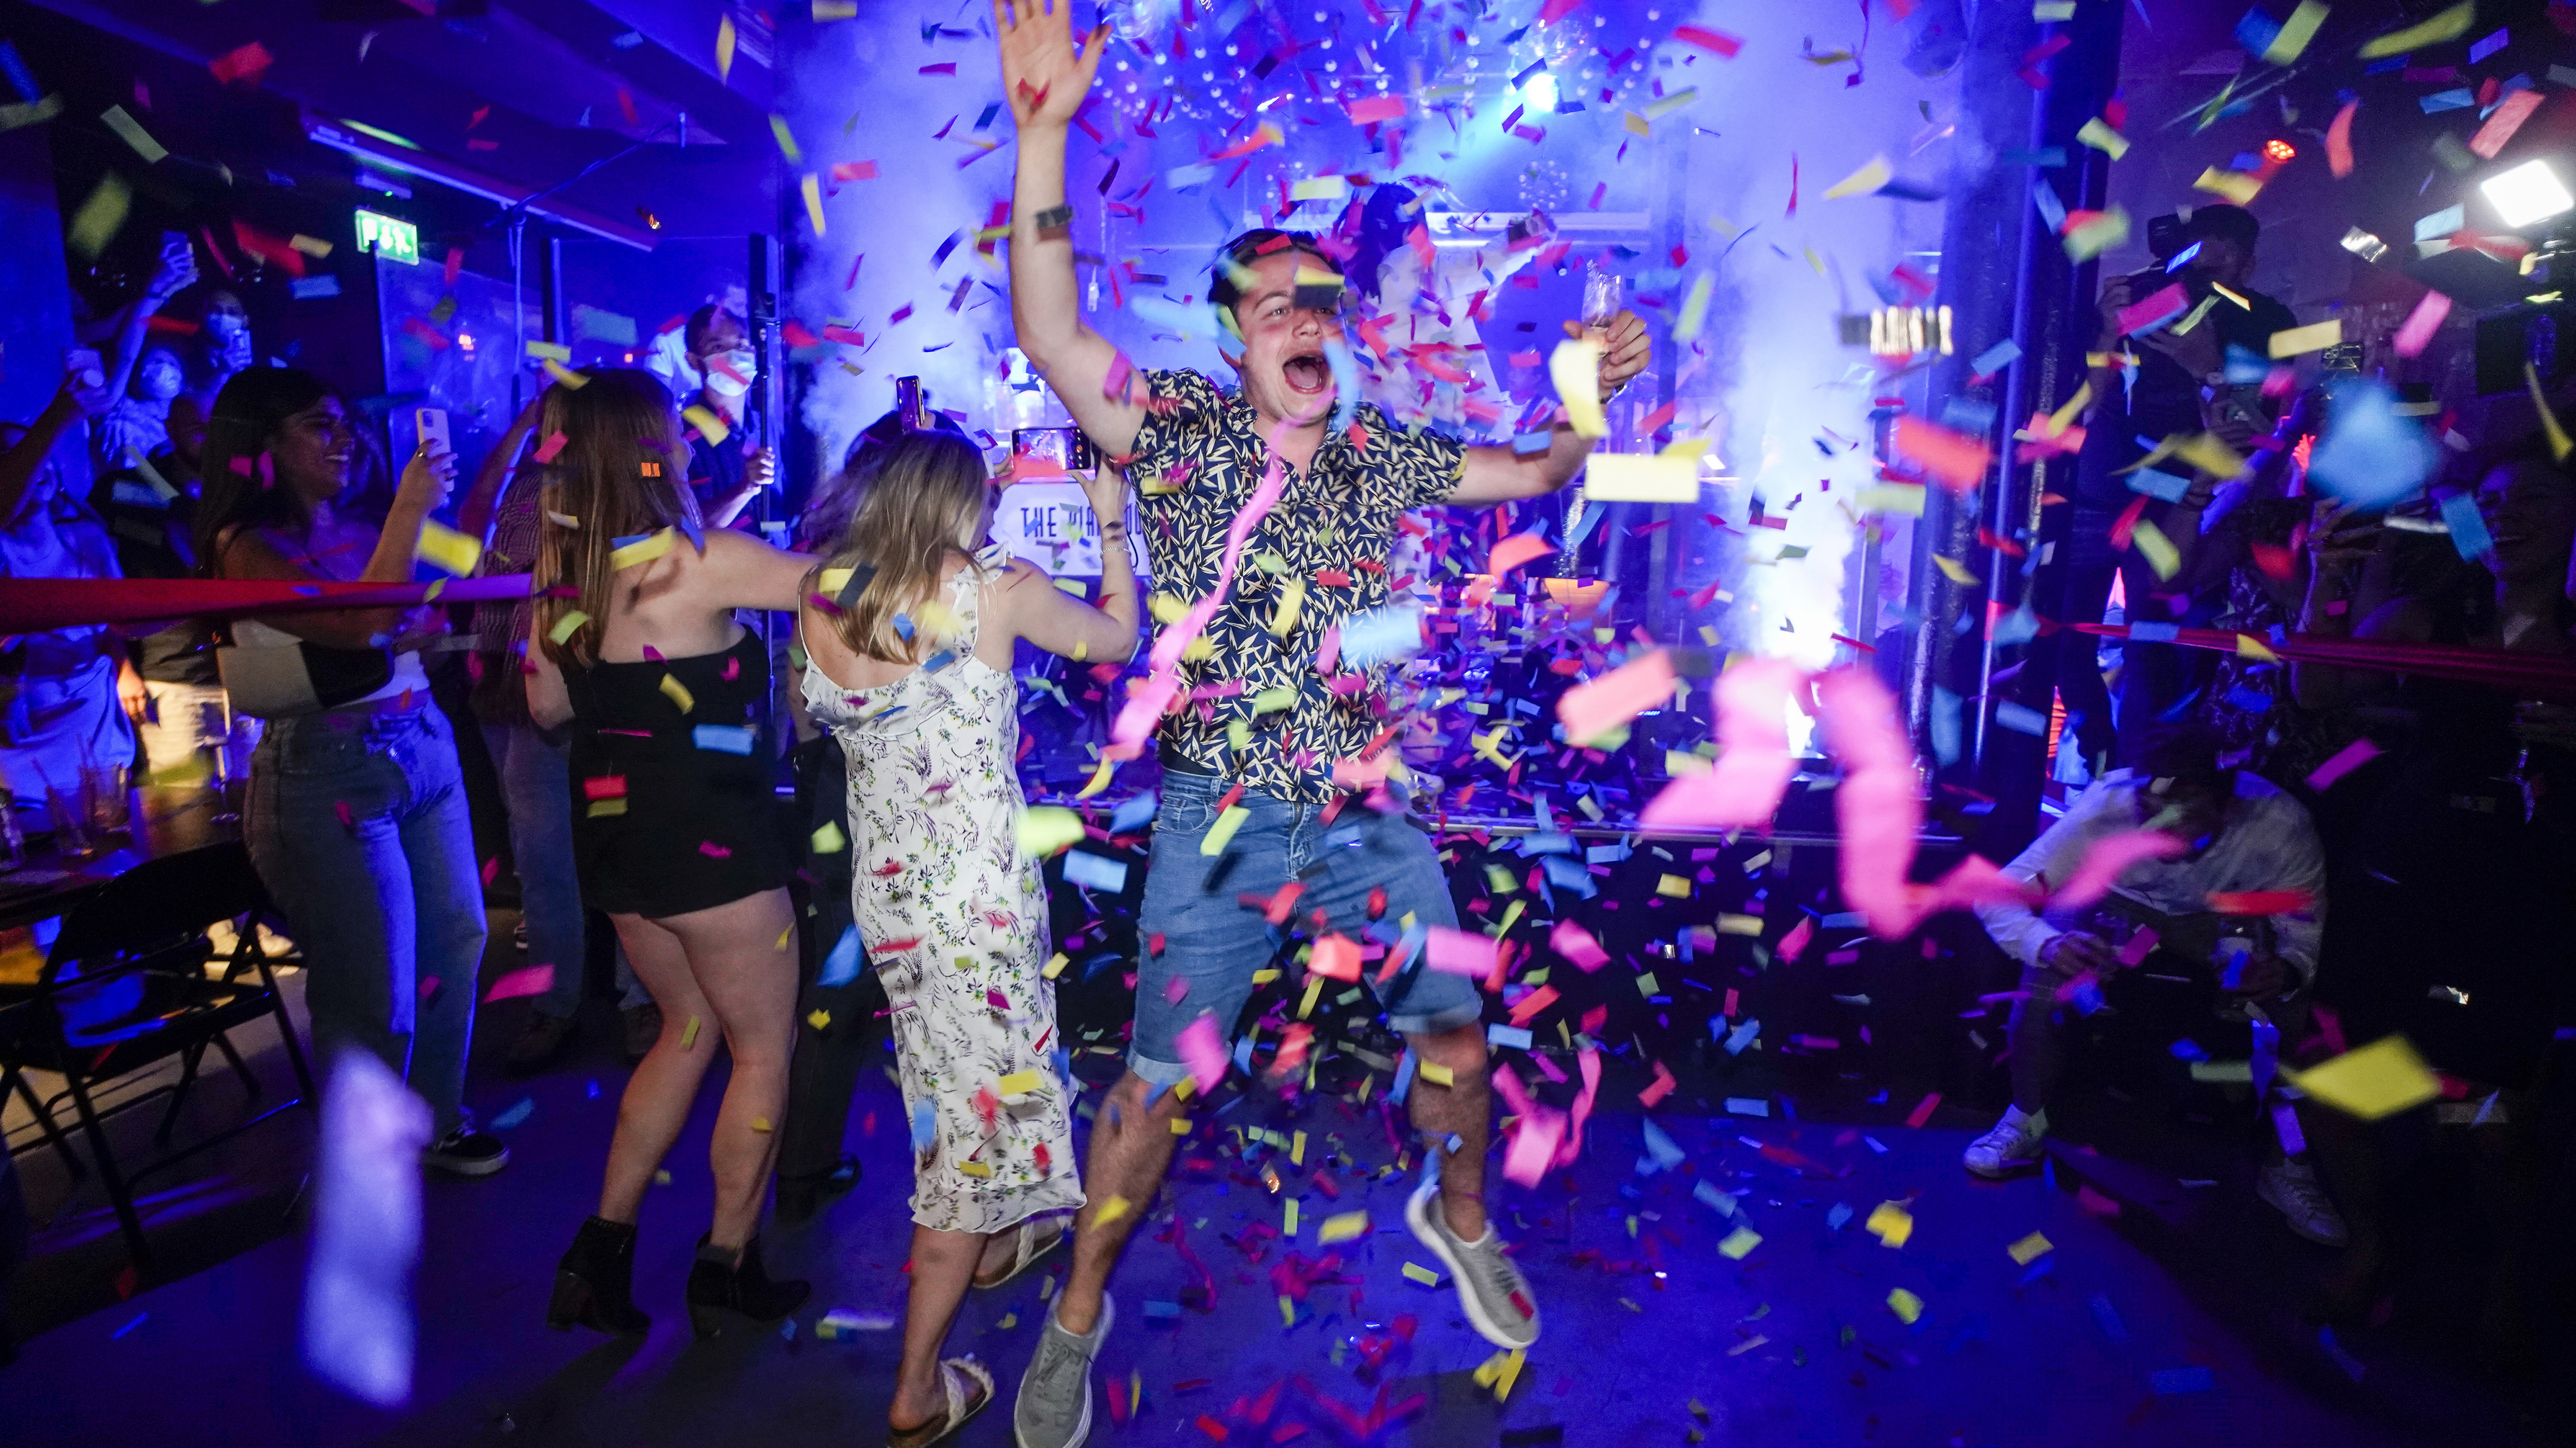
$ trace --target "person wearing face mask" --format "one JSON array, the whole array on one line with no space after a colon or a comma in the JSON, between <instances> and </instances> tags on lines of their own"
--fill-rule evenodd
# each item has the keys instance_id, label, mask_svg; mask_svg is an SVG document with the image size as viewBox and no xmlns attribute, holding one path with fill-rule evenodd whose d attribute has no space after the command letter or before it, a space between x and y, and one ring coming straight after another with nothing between
<instances>
[{"instance_id":1,"label":"person wearing face mask","mask_svg":"<svg viewBox=\"0 0 2576 1448\"><path fill-rule=\"evenodd\" d=\"M30 634L0 634L0 779L29 829L46 825L49 791L78 801L85 767L128 764L136 745L128 714L143 696L119 634L111 627L89 624ZM54 400L30 427L13 431L0 455L0 576L20 579L121 577L117 556L101 519L66 490L54 446L73 424L104 409L107 399L103 373L92 360L69 374Z\"/></svg>"},{"instance_id":2,"label":"person wearing face mask","mask_svg":"<svg viewBox=\"0 0 2576 1448\"><path fill-rule=\"evenodd\" d=\"M733 527L755 495L772 481L772 462L767 448L751 448L751 439L740 431L746 398L756 374L757 359L740 316L720 304L708 304L689 316L683 334L699 390L694 400L734 430L720 443L701 435L691 437L688 481L697 498L706 527Z\"/></svg>"},{"instance_id":3,"label":"person wearing face mask","mask_svg":"<svg viewBox=\"0 0 2576 1448\"><path fill-rule=\"evenodd\" d=\"M509 1151L497 1137L476 1128L462 1100L486 924L464 785L450 724L435 702L418 654L441 612L388 607L290 613L235 621L222 672L235 706L269 721L252 761L243 816L252 861L304 955L316 1047L368 1050L431 1106L436 1134L423 1162L451 1174L485 1176L506 1166ZM447 499L454 459L425 449L410 460L382 523L348 511L358 441L344 403L321 379L298 369L245 370L225 385L207 424L196 545L208 575L228 580L410 582L423 521Z\"/></svg>"},{"instance_id":4,"label":"person wearing face mask","mask_svg":"<svg viewBox=\"0 0 2576 1448\"><path fill-rule=\"evenodd\" d=\"M1435 848L1407 816L1404 778L1384 736L1385 668L1364 657L1341 665L1355 680L1328 680L1317 659L1349 620L1389 606L1392 535L1403 512L1432 504L1489 505L1537 498L1565 488L1585 465L1593 442L1562 423L1531 453L1400 428L1364 399L1338 427L1331 350L1345 347L1340 266L1311 235L1255 230L1226 245L1210 289L1240 386L1226 391L1195 371L1137 371L1083 319L1065 178L1067 134L1105 50L1105 26L1076 55L1069 7L994 0L1003 76L1019 139L1009 254L1011 303L1020 346L1096 446L1138 480L1153 577L1176 596L1207 600L1200 641L1166 668L1159 686L1224 695L1159 720L1163 791L1139 929L1169 943L1141 960L1129 1062L1092 1134L1073 1263L1018 1392L1014 1425L1021 1448L1074 1448L1091 1429L1089 1370L1115 1321L1106 1281L1126 1241L1169 1170L1196 1039L1224 1047L1276 944L1262 915L1235 902L1300 884L1295 927L1356 942L1381 922L1393 948L1405 921L1455 929L1456 911ZM1408 1099L1429 1167L1405 1211L1411 1234L1453 1276L1463 1316L1497 1347L1526 1348L1539 1338L1539 1309L1484 1207L1484 1172L1491 1118L1482 997L1466 977L1422 968L1418 949L1411 968L1372 990L1424 1069ZM1650 352L1642 321L1622 312L1606 326L1596 374L1600 398L1613 395L1643 370ZM1230 533L1237 557L1285 560L1278 574L1246 565L1222 585Z\"/></svg>"},{"instance_id":5,"label":"person wearing face mask","mask_svg":"<svg viewBox=\"0 0 2576 1448\"><path fill-rule=\"evenodd\" d=\"M108 370L109 409L92 428L91 449L94 476L102 476L149 456L167 443L171 403L186 390L186 366L176 350L143 346L152 320L176 293L193 284L198 276L191 243L179 233L164 233L158 267L140 296L114 319L114 349Z\"/></svg>"}]
</instances>

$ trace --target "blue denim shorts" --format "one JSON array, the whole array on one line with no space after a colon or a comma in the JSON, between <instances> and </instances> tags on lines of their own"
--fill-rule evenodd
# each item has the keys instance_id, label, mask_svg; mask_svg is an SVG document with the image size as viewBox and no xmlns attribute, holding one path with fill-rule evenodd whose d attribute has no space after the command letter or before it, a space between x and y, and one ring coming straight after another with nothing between
<instances>
[{"instance_id":1,"label":"blue denim shorts","mask_svg":"<svg viewBox=\"0 0 2576 1448\"><path fill-rule=\"evenodd\" d=\"M1400 814L1378 814L1352 802L1325 826L1322 805L1288 803L1247 789L1236 803L1251 812L1220 854L1200 852L1228 782L1212 776L1166 771L1139 923L1148 947L1140 964L1130 1068L1154 1086L1172 1085L1191 1074L1176 1045L1178 1034L1199 1016L1213 1015L1230 1050L1236 1021L1253 992L1253 973L1272 964L1285 937L1257 908L1240 903L1238 895L1272 896L1292 879L1303 881L1295 918L1308 922L1320 913L1327 929L1359 940L1369 930L1368 897L1376 887L1386 890L1383 930L1398 931L1409 914L1422 924L1456 928L1457 916L1432 840ZM1373 962L1361 984L1378 995L1394 1029L1405 1035L1438 1034L1480 1020L1484 1003L1473 981L1416 966L1379 988ZM1171 993L1175 979L1188 987L1176 1002ZM1159 954L1149 947L1156 934L1164 940Z\"/></svg>"}]
</instances>

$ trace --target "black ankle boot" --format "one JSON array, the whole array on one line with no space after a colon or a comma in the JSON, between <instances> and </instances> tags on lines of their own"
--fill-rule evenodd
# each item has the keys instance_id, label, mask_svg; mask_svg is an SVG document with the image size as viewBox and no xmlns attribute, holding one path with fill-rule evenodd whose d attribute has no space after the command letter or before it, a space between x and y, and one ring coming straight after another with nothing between
<instances>
[{"instance_id":1,"label":"black ankle boot","mask_svg":"<svg viewBox=\"0 0 2576 1448\"><path fill-rule=\"evenodd\" d=\"M722 1332L728 1310L760 1322L775 1321L801 1306L810 1295L810 1284L803 1280L771 1280L765 1273L756 1236L737 1252L713 1245L708 1237L703 1237L687 1284L686 1297L693 1330L701 1340Z\"/></svg>"},{"instance_id":2,"label":"black ankle boot","mask_svg":"<svg viewBox=\"0 0 2576 1448\"><path fill-rule=\"evenodd\" d=\"M638 1227L593 1216L585 1221L560 1263L547 1318L549 1327L566 1331L577 1324L612 1334L642 1333L650 1327L650 1318L635 1307L631 1299L632 1268Z\"/></svg>"}]
</instances>

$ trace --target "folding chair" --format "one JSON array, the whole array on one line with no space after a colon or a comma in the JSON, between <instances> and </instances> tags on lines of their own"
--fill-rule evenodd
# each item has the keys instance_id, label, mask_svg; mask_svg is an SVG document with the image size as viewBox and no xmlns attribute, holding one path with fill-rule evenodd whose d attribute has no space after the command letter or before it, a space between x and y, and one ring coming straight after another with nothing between
<instances>
[{"instance_id":1,"label":"folding chair","mask_svg":"<svg viewBox=\"0 0 2576 1448\"><path fill-rule=\"evenodd\" d=\"M70 1153L50 1109L68 1095L138 1268L148 1272L152 1261L133 1202L137 1183L299 1105L311 1108L318 1097L303 1048L260 940L258 924L271 907L243 846L229 842L148 860L115 879L68 914L35 986L0 993L0 1017L21 1016L15 1032L0 1031L0 1091L23 1083L23 1071L48 1070L65 1076L65 1089L35 1106L38 1120L59 1151ZM226 1033L265 1016L275 1021L300 1094L229 1128L128 1171L119 1166L106 1138L104 1119L164 1095L170 1098L153 1140L164 1149L209 1045L224 1057L253 1099L262 1092ZM181 1076L100 1111L96 1099L102 1087L176 1056ZM237 924L236 943L218 978L206 971L216 952L205 931L219 920Z\"/></svg>"}]
</instances>

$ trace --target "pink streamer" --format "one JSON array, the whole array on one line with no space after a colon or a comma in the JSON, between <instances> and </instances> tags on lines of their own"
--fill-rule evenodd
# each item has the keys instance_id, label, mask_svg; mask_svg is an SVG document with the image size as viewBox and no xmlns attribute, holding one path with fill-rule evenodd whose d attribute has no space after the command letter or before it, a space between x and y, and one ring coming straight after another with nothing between
<instances>
[{"instance_id":1,"label":"pink streamer","mask_svg":"<svg viewBox=\"0 0 2576 1448\"><path fill-rule=\"evenodd\" d=\"M1863 914L1873 935L1892 940L1909 933L1926 912L1906 879L1915 851L1922 813L1913 755L1896 717L1894 697L1871 673L1848 667L1826 672L1818 682L1819 714L1828 731L1828 745L1844 767L1844 779L1834 793L1841 840L1841 889L1845 901Z\"/></svg>"},{"instance_id":2,"label":"pink streamer","mask_svg":"<svg viewBox=\"0 0 2576 1448\"><path fill-rule=\"evenodd\" d=\"M1661 828L1741 828L1766 825L1777 808L1796 763L1787 751L1786 710L1803 676L1795 665L1784 659L1750 659L1726 669L1715 686L1720 756L1713 770L1672 781L1643 811L1639 825L1648 832Z\"/></svg>"},{"instance_id":3,"label":"pink streamer","mask_svg":"<svg viewBox=\"0 0 2576 1448\"><path fill-rule=\"evenodd\" d=\"M2189 849L2187 842L2165 832L2138 830L2104 837L2095 841L2069 878L2051 899L2052 905L2080 909L2100 899L2131 866L2149 860L2167 858Z\"/></svg>"}]
</instances>

